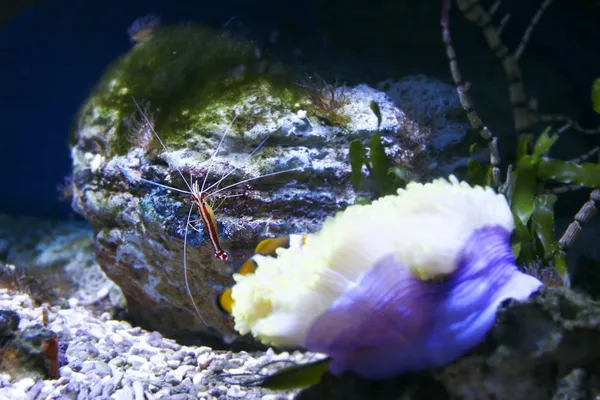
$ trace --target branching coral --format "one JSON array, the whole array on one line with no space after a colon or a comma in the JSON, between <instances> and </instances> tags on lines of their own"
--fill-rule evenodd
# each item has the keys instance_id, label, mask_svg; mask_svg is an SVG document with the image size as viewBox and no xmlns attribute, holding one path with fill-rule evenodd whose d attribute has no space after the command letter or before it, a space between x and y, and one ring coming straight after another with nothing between
<instances>
[{"instance_id":1,"label":"branching coral","mask_svg":"<svg viewBox=\"0 0 600 400\"><path fill-rule=\"evenodd\" d=\"M307 95L315 109L316 114L325 121L333 125L339 125L344 123L345 118L341 112L341 108L348 103L345 86L340 86L336 83L330 84L316 74L316 78L309 78L304 82L297 83L305 89Z\"/></svg>"},{"instance_id":2,"label":"branching coral","mask_svg":"<svg viewBox=\"0 0 600 400\"><path fill-rule=\"evenodd\" d=\"M141 104L140 107L143 117L139 117L137 110L125 123L128 127L128 140L133 146L142 148L146 150L149 150L154 142L155 137L153 132L155 123L154 117L150 107L150 103L146 101Z\"/></svg>"}]
</instances>

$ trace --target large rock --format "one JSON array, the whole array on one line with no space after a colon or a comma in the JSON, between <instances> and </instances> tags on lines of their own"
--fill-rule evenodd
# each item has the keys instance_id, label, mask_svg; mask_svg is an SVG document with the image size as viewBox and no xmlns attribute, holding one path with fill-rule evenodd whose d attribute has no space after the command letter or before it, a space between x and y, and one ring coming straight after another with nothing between
<instances>
[{"instance_id":1,"label":"large rock","mask_svg":"<svg viewBox=\"0 0 600 400\"><path fill-rule=\"evenodd\" d=\"M122 288L134 322L179 339L205 334L231 341L236 337L230 317L222 313L214 301L220 292L232 283L232 276L262 237L316 231L326 217L354 202L355 196L350 180L349 143L358 138L366 143L374 132L380 131L388 153L395 163L405 165L415 179L452 171L466 159L453 155L452 148L465 134L467 126L452 86L422 76L410 77L403 81L382 83L380 90L364 85L342 87L304 79L276 62L265 60L251 44L192 25L160 29L111 66L81 110L72 138L73 180L73 208L90 222L94 231L97 260L106 274ZM193 222L198 231L187 229L187 266L189 286L202 317L197 317L184 284L183 251L187 214L193 202L190 195L151 185L140 178L181 190L188 190L179 172L209 186L230 173L219 187L289 169L295 170L243 183L210 198L218 208L215 212L221 244L231 257L227 262L217 260L202 222ZM153 125L169 149L164 152L135 111L131 95L145 106ZM405 112L397 103L414 101L415 94L419 94L422 108ZM268 136L261 150L250 158L251 151ZM377 103L381 116L379 123L371 102ZM193 209L192 219L198 219L197 209Z\"/></svg>"}]
</instances>

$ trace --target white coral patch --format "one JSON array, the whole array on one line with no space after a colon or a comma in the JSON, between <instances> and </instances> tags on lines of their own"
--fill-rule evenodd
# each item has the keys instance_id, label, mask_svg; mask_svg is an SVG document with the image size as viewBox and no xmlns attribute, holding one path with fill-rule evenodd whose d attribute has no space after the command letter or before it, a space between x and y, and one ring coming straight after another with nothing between
<instances>
[{"instance_id":1,"label":"white coral patch","mask_svg":"<svg viewBox=\"0 0 600 400\"><path fill-rule=\"evenodd\" d=\"M247 276L235 275L236 284L233 289L235 327L242 334L250 332L265 343L284 346L297 346L303 344L306 332L316 318L357 281L359 274L369 269L384 256L393 253L400 263L410 269L413 275L426 280L452 273L456 267L459 254L467 239L474 231L485 226L499 225L511 231L515 228L513 217L505 197L494 192L491 188L473 187L450 176L449 180L439 179L427 184L411 183L396 195L386 196L368 205L353 205L325 222L320 232L308 236L304 246L277 250L277 257L264 257L260 259L256 273Z\"/></svg>"},{"instance_id":2,"label":"white coral patch","mask_svg":"<svg viewBox=\"0 0 600 400\"><path fill-rule=\"evenodd\" d=\"M91 159L90 164L90 169L92 173L95 173L99 171L102 166L104 162L104 157L98 154L97 154Z\"/></svg>"}]
</instances>

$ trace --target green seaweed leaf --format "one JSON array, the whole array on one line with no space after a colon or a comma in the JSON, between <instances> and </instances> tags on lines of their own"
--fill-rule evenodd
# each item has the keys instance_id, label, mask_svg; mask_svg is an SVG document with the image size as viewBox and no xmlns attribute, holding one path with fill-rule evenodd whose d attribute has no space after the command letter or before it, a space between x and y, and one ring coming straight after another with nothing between
<instances>
[{"instance_id":1,"label":"green seaweed leaf","mask_svg":"<svg viewBox=\"0 0 600 400\"><path fill-rule=\"evenodd\" d=\"M550 179L564 183L596 188L600 187L600 164L590 163L576 163L544 157L540 161L538 174L540 179Z\"/></svg>"},{"instance_id":2,"label":"green seaweed leaf","mask_svg":"<svg viewBox=\"0 0 600 400\"><path fill-rule=\"evenodd\" d=\"M359 191L363 178L362 171L362 167L364 163L365 159L365 150L362 144L359 140L355 140L350 143L349 155L351 168L351 181L355 192Z\"/></svg>"},{"instance_id":3,"label":"green seaweed leaf","mask_svg":"<svg viewBox=\"0 0 600 400\"><path fill-rule=\"evenodd\" d=\"M544 255L544 259L549 259L554 253L558 247L554 232L554 205L557 200L557 196L553 194L544 194L536 197L534 201L534 207L531 219L531 229L532 233L539 241L543 247Z\"/></svg>"},{"instance_id":4,"label":"green seaweed leaf","mask_svg":"<svg viewBox=\"0 0 600 400\"><path fill-rule=\"evenodd\" d=\"M469 154L472 158L473 157L475 150L477 146L477 142L473 143L469 146Z\"/></svg>"},{"instance_id":5,"label":"green seaweed leaf","mask_svg":"<svg viewBox=\"0 0 600 400\"><path fill-rule=\"evenodd\" d=\"M377 197L391 194L395 194L400 187L405 187L410 180L410 175L406 167L399 165L393 165L386 153L379 133L375 133L370 140L370 149L368 159L366 156L366 150L359 140L355 140L350 143L349 156L351 168L351 179L355 193L358 193L364 179L362 172L363 164L367 168L371 182L371 186ZM356 197L355 204L368 204L370 200L363 197Z\"/></svg>"},{"instance_id":6,"label":"green seaweed leaf","mask_svg":"<svg viewBox=\"0 0 600 400\"><path fill-rule=\"evenodd\" d=\"M397 187L405 187L410 180L410 176L406 168L398 165L389 168L388 174L392 176L392 178L395 182Z\"/></svg>"},{"instance_id":7,"label":"green seaweed leaf","mask_svg":"<svg viewBox=\"0 0 600 400\"><path fill-rule=\"evenodd\" d=\"M370 158L372 166L372 173L376 186L378 196L384 195L393 192L393 188L389 179L388 178L388 174L390 167L390 161L386 153L383 145L381 141L381 136L379 133L375 133L370 140Z\"/></svg>"},{"instance_id":8,"label":"green seaweed leaf","mask_svg":"<svg viewBox=\"0 0 600 400\"><path fill-rule=\"evenodd\" d=\"M568 269L565 254L561 251L557 251L554 256L554 265L559 274L563 277L569 276L568 275Z\"/></svg>"},{"instance_id":9,"label":"green seaweed leaf","mask_svg":"<svg viewBox=\"0 0 600 400\"><path fill-rule=\"evenodd\" d=\"M540 135L536 141L533 152L534 156L540 157L546 154L558 139L558 134L550 135L551 127L547 127Z\"/></svg>"},{"instance_id":10,"label":"green seaweed leaf","mask_svg":"<svg viewBox=\"0 0 600 400\"><path fill-rule=\"evenodd\" d=\"M484 185L487 186L492 186L493 178L493 169L491 165L489 165L486 170Z\"/></svg>"},{"instance_id":11,"label":"green seaweed leaf","mask_svg":"<svg viewBox=\"0 0 600 400\"><path fill-rule=\"evenodd\" d=\"M532 135L526 134L520 136L518 142L517 146L516 157L517 163L523 157L528 155L532 144Z\"/></svg>"},{"instance_id":12,"label":"green seaweed leaf","mask_svg":"<svg viewBox=\"0 0 600 400\"><path fill-rule=\"evenodd\" d=\"M592 105L593 108L596 113L600 114L600 78L598 78L594 80L592 87L591 95Z\"/></svg>"},{"instance_id":13,"label":"green seaweed leaf","mask_svg":"<svg viewBox=\"0 0 600 400\"><path fill-rule=\"evenodd\" d=\"M517 164L517 168L515 172L515 180L511 200L511 208L516 218L526 227L534 208L534 199L537 183L538 158L525 155L520 158Z\"/></svg>"},{"instance_id":14,"label":"green seaweed leaf","mask_svg":"<svg viewBox=\"0 0 600 400\"><path fill-rule=\"evenodd\" d=\"M531 240L531 235L526 225L523 224L519 219L515 218L515 229L511 238L511 247L516 258L525 260L525 263L530 263L533 259L533 252Z\"/></svg>"},{"instance_id":15,"label":"green seaweed leaf","mask_svg":"<svg viewBox=\"0 0 600 400\"><path fill-rule=\"evenodd\" d=\"M516 171L514 171L509 175L507 176L507 180L504 185L501 186L501 192L505 195L508 200L512 199L512 197L516 180L517 175Z\"/></svg>"},{"instance_id":16,"label":"green seaweed leaf","mask_svg":"<svg viewBox=\"0 0 600 400\"><path fill-rule=\"evenodd\" d=\"M379 129L379 125L380 127L382 121L382 117L381 113L380 108L377 102L373 100L370 101L369 106L370 108L376 116L378 121L377 126Z\"/></svg>"},{"instance_id":17,"label":"green seaweed leaf","mask_svg":"<svg viewBox=\"0 0 600 400\"><path fill-rule=\"evenodd\" d=\"M469 151L470 157L467 162L467 173L470 183L474 185L485 185L486 178L486 174L481 164L473 158L473 156L477 143L473 143L473 144L469 146Z\"/></svg>"},{"instance_id":18,"label":"green seaweed leaf","mask_svg":"<svg viewBox=\"0 0 600 400\"><path fill-rule=\"evenodd\" d=\"M521 247L522 244L521 241L514 239L515 240L511 240L511 248L514 255L515 259L518 259L520 255Z\"/></svg>"},{"instance_id":19,"label":"green seaweed leaf","mask_svg":"<svg viewBox=\"0 0 600 400\"><path fill-rule=\"evenodd\" d=\"M480 163L473 159L469 159L467 162L467 172L470 183L474 185L484 185L486 180L486 174L483 168Z\"/></svg>"},{"instance_id":20,"label":"green seaweed leaf","mask_svg":"<svg viewBox=\"0 0 600 400\"><path fill-rule=\"evenodd\" d=\"M290 390L294 389L305 388L319 383L324 375L327 371L331 361L330 357L310 363L295 365L282 369L269 376L251 380L242 384L245 386L257 386L273 390Z\"/></svg>"}]
</instances>

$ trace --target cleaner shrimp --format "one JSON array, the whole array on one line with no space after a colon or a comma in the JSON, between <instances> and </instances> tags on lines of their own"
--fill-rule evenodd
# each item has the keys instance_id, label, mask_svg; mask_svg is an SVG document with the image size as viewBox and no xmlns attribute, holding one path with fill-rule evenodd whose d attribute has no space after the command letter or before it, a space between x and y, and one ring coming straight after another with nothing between
<instances>
[{"instance_id":1,"label":"cleaner shrimp","mask_svg":"<svg viewBox=\"0 0 600 400\"><path fill-rule=\"evenodd\" d=\"M187 247L188 227L200 232L192 223L202 221L214 250L214 255L218 260L225 261L229 260L229 254L221 247L214 210L208 202L209 198L221 192L239 185L266 177L293 171L299 168L294 168L261 175L256 177L245 179L221 188L217 187L239 167L235 167L215 182L207 186L206 183L215 159L228 132L236 119L237 114L224 132L216 148L211 157L201 186L190 176L189 183L180 168L174 167L189 190L184 190L161 184L143 178L139 179L151 185L178 192L191 195L193 200L187 215L186 225L184 233L183 258L184 280L186 290L196 313L203 324L208 325L199 310L192 295L187 274ZM164 150L169 151L154 128L152 123L132 95L132 100L145 123ZM269 138L267 135L249 155L250 158L258 151ZM200 218L196 220L190 220L194 205L198 210Z\"/></svg>"}]
</instances>

